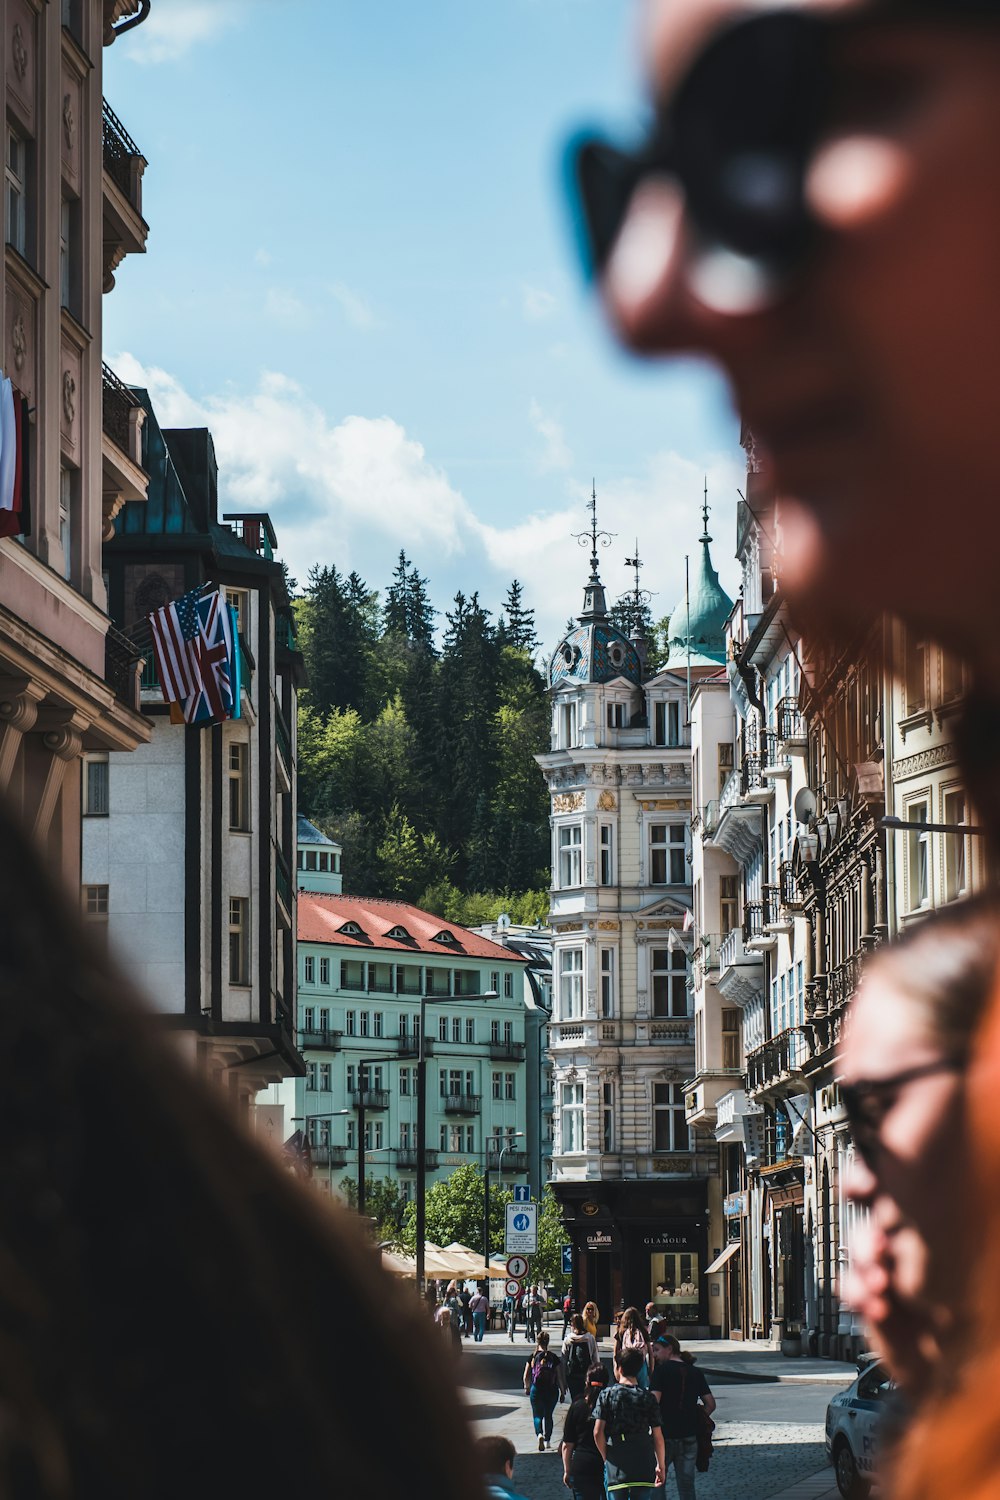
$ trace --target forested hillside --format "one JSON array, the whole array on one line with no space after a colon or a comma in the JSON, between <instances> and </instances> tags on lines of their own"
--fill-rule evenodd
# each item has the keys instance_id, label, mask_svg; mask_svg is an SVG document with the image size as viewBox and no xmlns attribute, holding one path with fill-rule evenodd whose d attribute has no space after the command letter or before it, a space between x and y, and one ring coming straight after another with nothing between
<instances>
[{"instance_id":1,"label":"forested hillside","mask_svg":"<svg viewBox=\"0 0 1000 1500\"><path fill-rule=\"evenodd\" d=\"M438 631L426 581L402 553L384 596L358 576L320 565L311 569L304 596L295 600L300 641L310 678L299 713L299 810L344 847L345 891L410 899L455 921L480 922L507 910L515 921L534 921L546 915L549 853L547 793L533 756L548 747L549 712L542 677L533 663L537 647L533 611L525 607L519 582L512 582L496 620L477 598L457 593Z\"/></svg>"}]
</instances>

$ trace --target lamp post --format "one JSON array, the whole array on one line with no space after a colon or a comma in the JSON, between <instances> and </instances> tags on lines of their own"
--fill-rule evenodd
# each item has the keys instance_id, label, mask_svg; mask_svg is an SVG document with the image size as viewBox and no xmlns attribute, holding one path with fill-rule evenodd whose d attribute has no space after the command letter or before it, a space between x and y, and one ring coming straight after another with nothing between
<instances>
[{"instance_id":1,"label":"lamp post","mask_svg":"<svg viewBox=\"0 0 1000 1500\"><path fill-rule=\"evenodd\" d=\"M367 1072L370 1067L382 1066L386 1055L358 1060L358 1103L357 1107L359 1136L358 1143L358 1186L357 1190L358 1212L360 1216L364 1216L366 1197L366 1171L365 1118L366 1112Z\"/></svg>"},{"instance_id":2,"label":"lamp post","mask_svg":"<svg viewBox=\"0 0 1000 1500\"><path fill-rule=\"evenodd\" d=\"M305 1134L308 1142L310 1134L310 1125L313 1120L331 1119L336 1117L348 1115L351 1111L346 1108L329 1112L298 1117L292 1117L293 1122L302 1121L306 1127ZM328 1182L331 1198L332 1196L332 1161L328 1158ZM327 1145L328 1152L333 1148L328 1140Z\"/></svg>"},{"instance_id":3,"label":"lamp post","mask_svg":"<svg viewBox=\"0 0 1000 1500\"><path fill-rule=\"evenodd\" d=\"M484 1175L483 1257L487 1282L487 1295L489 1288L490 1265L489 1230L490 1221L489 1208L489 1176L490 1172L489 1151L490 1144L503 1142L499 1148L497 1174L502 1186L502 1158L505 1151L512 1145L513 1141L523 1137L524 1132L515 1132L509 1135L494 1135L485 1141Z\"/></svg>"},{"instance_id":4,"label":"lamp post","mask_svg":"<svg viewBox=\"0 0 1000 1500\"><path fill-rule=\"evenodd\" d=\"M498 991L492 990L481 994L454 996L422 995L419 1004L417 1078L417 1160L415 1194L416 1200L416 1281L418 1296L422 1297L425 1290L426 1185L426 1064L425 1031L426 1009L429 1002L444 1004L496 999Z\"/></svg>"}]
</instances>

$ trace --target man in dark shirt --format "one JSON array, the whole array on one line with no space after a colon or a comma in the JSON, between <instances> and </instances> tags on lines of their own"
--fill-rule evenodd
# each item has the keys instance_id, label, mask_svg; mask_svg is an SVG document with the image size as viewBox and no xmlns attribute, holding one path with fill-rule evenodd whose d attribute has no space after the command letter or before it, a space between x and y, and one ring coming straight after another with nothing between
<instances>
[{"instance_id":1,"label":"man in dark shirt","mask_svg":"<svg viewBox=\"0 0 1000 1500\"><path fill-rule=\"evenodd\" d=\"M662 1336L653 1343L654 1366L650 1389L658 1396L665 1449L664 1470L673 1462L679 1500L695 1500L695 1479L697 1454L698 1406L700 1401L709 1416L715 1410L716 1404L704 1376L694 1368L693 1362L683 1357L677 1340L670 1336Z\"/></svg>"},{"instance_id":2,"label":"man in dark shirt","mask_svg":"<svg viewBox=\"0 0 1000 1500\"><path fill-rule=\"evenodd\" d=\"M664 1446L658 1403L654 1393L638 1388L637 1377L645 1358L643 1349L625 1349L619 1361L620 1383L602 1391L594 1407L594 1441L606 1464L606 1481L608 1494L618 1500L648 1500L649 1487L665 1483Z\"/></svg>"}]
</instances>

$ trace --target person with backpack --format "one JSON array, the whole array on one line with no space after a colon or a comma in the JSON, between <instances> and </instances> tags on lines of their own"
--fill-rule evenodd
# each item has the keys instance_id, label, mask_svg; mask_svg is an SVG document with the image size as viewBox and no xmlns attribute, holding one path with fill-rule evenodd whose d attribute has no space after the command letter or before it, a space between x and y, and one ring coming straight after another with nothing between
<instances>
[{"instance_id":1,"label":"person with backpack","mask_svg":"<svg viewBox=\"0 0 1000 1500\"><path fill-rule=\"evenodd\" d=\"M538 1336L535 1349L526 1363L523 1374L524 1389L530 1400L535 1433L538 1439L538 1452L551 1445L554 1409L557 1403L567 1392L561 1359L549 1350L549 1333L543 1330Z\"/></svg>"},{"instance_id":2,"label":"person with backpack","mask_svg":"<svg viewBox=\"0 0 1000 1500\"><path fill-rule=\"evenodd\" d=\"M707 1469L707 1459L710 1452L711 1415L716 1407L716 1402L703 1375L694 1368L694 1356L682 1351L678 1339L668 1335L659 1338L653 1346L654 1364L651 1386L659 1401L665 1452L665 1468L673 1464L679 1500L695 1500L695 1474L697 1468ZM703 1463L699 1460L700 1438L706 1449Z\"/></svg>"},{"instance_id":3,"label":"person with backpack","mask_svg":"<svg viewBox=\"0 0 1000 1500\"><path fill-rule=\"evenodd\" d=\"M561 1449L563 1461L563 1484L572 1491L573 1500L605 1500L604 1462L594 1442L594 1407L599 1396L607 1385L609 1377L602 1363L595 1361L587 1371L583 1393L570 1407L565 1420Z\"/></svg>"},{"instance_id":4,"label":"person with backpack","mask_svg":"<svg viewBox=\"0 0 1000 1500\"><path fill-rule=\"evenodd\" d=\"M586 1331L582 1316L574 1312L570 1318L571 1334L562 1343L562 1357L566 1380L571 1400L576 1400L584 1394L588 1370L598 1361L597 1344L593 1336Z\"/></svg>"},{"instance_id":5,"label":"person with backpack","mask_svg":"<svg viewBox=\"0 0 1000 1500\"><path fill-rule=\"evenodd\" d=\"M475 1342L483 1342L487 1318L491 1304L481 1288L477 1288L475 1295L471 1297L470 1308Z\"/></svg>"},{"instance_id":6,"label":"person with backpack","mask_svg":"<svg viewBox=\"0 0 1000 1500\"><path fill-rule=\"evenodd\" d=\"M637 1377L645 1358L639 1348L628 1348L622 1353L619 1365L619 1383L601 1392L594 1407L594 1442L605 1461L607 1494L615 1500L648 1500L650 1487L664 1484L664 1444L659 1404L654 1393L639 1387Z\"/></svg>"},{"instance_id":7,"label":"person with backpack","mask_svg":"<svg viewBox=\"0 0 1000 1500\"><path fill-rule=\"evenodd\" d=\"M617 1375L622 1353L626 1350L634 1348L639 1349L644 1358L638 1374L638 1383L641 1388L648 1389L651 1358L649 1340L644 1321L637 1308L629 1307L620 1315L614 1341L614 1367Z\"/></svg>"}]
</instances>

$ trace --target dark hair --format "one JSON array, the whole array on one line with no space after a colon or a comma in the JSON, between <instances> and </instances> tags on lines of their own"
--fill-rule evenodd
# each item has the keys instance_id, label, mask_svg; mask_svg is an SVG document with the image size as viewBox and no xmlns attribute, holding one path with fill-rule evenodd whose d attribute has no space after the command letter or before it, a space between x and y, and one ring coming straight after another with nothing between
<instances>
[{"instance_id":1,"label":"dark hair","mask_svg":"<svg viewBox=\"0 0 1000 1500\"><path fill-rule=\"evenodd\" d=\"M586 1332L583 1316L577 1312L571 1315L570 1325L574 1333L582 1335Z\"/></svg>"},{"instance_id":2,"label":"dark hair","mask_svg":"<svg viewBox=\"0 0 1000 1500\"><path fill-rule=\"evenodd\" d=\"M196 1075L85 931L79 914L45 874L30 842L0 807L0 1050L7 1068L0 1106L0 1437L0 1494L44 1500L167 1500L238 1494L245 1500L272 1500L274 1494L390 1493L398 1483L398 1443L424 1455L428 1491L457 1500L479 1493L472 1444L440 1339L433 1336L418 1298L385 1275L351 1215L333 1208L242 1132L221 1093ZM393 1416L394 1443L385 1445L384 1416L352 1361L331 1357L338 1348L365 1350L366 1361L389 1355L408 1395Z\"/></svg>"},{"instance_id":3,"label":"dark hair","mask_svg":"<svg viewBox=\"0 0 1000 1500\"><path fill-rule=\"evenodd\" d=\"M628 1348L623 1351L617 1361L619 1369L623 1375L629 1378L636 1376L646 1360L643 1351L638 1348Z\"/></svg>"},{"instance_id":4,"label":"dark hair","mask_svg":"<svg viewBox=\"0 0 1000 1500\"><path fill-rule=\"evenodd\" d=\"M609 1381L608 1373L603 1363L597 1361L588 1368L582 1399L586 1401L588 1408L592 1410L600 1393L607 1385Z\"/></svg>"},{"instance_id":5,"label":"dark hair","mask_svg":"<svg viewBox=\"0 0 1000 1500\"><path fill-rule=\"evenodd\" d=\"M684 1351L676 1337L667 1333L658 1337L656 1342L665 1347L672 1353L688 1364L696 1363L696 1357L688 1351Z\"/></svg>"},{"instance_id":6,"label":"dark hair","mask_svg":"<svg viewBox=\"0 0 1000 1500\"><path fill-rule=\"evenodd\" d=\"M508 1462L513 1464L516 1454L515 1446L509 1439L501 1435L482 1436L475 1442L475 1451L482 1474L502 1474Z\"/></svg>"}]
</instances>

